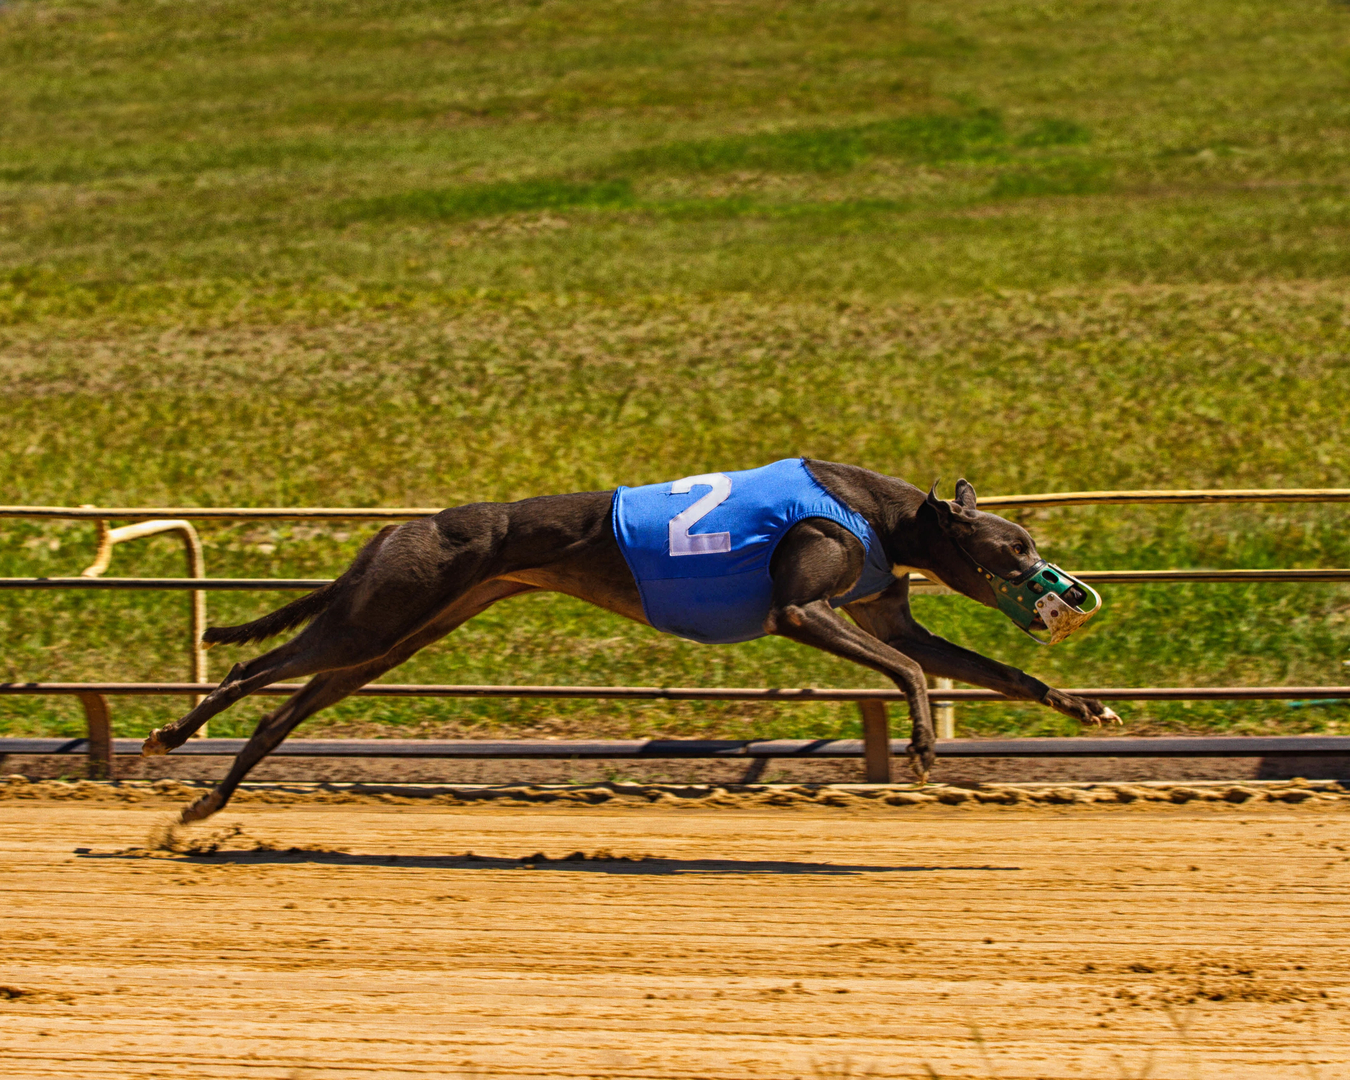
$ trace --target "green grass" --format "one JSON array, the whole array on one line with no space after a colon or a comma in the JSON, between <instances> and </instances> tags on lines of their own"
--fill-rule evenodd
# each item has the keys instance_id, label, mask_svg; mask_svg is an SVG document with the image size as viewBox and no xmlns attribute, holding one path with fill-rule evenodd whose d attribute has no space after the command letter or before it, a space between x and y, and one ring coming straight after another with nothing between
<instances>
[{"instance_id":1,"label":"green grass","mask_svg":"<svg viewBox=\"0 0 1350 1080\"><path fill-rule=\"evenodd\" d=\"M590 183L541 179L526 181L505 181L431 190L408 191L393 195L353 201L339 205L337 213L347 221L386 221L399 218L446 219L468 219L531 211L542 211L622 205L632 203L632 185L624 180Z\"/></svg>"},{"instance_id":2,"label":"green grass","mask_svg":"<svg viewBox=\"0 0 1350 1080\"><path fill-rule=\"evenodd\" d=\"M705 173L745 170L779 173L815 172L826 173L846 171L874 158L892 158L920 162L943 162L994 156L1007 142L1001 116L986 109L969 116L925 115L898 118L859 125L799 129L726 138L660 144L619 155L612 168L644 173L679 172ZM1048 121L1028 132L1023 144L1037 146L1086 141L1086 130L1067 121Z\"/></svg>"},{"instance_id":3,"label":"green grass","mask_svg":"<svg viewBox=\"0 0 1350 1080\"><path fill-rule=\"evenodd\" d=\"M433 505L652 481L804 454L860 463L922 483L966 474L984 493L1102 487L1348 486L1350 211L1345 9L1332 4L983 2L970 5L578 2L199 5L60 0L0 7L0 501L16 503ZM1346 681L1350 595L1336 586L1115 587L1093 626L1056 650L1036 650L998 615L945 597L915 602L933 628L1063 685ZM775 639L715 649L666 638L559 597L528 597L494 608L395 674L399 681L879 685L870 674ZM1072 568L1350 565L1344 508L1300 507L1040 511L1021 516L1051 558ZM185 597L31 592L0 595L0 678L180 678ZM332 711L334 730L831 734L857 730L847 707L355 702ZM369 528L247 525L204 529L211 574L324 576L341 570ZM1326 730L1346 708L1161 704L1123 709L1138 730ZM89 526L7 524L0 540L0 574L77 573L93 552ZM10 731L77 731L77 714L58 702L1 699L0 722ZM967 731L1069 731L1046 710L972 706L960 714ZM169 539L117 551L114 573L177 573L181 557ZM213 594L214 617L229 622L265 610L284 596ZM119 731L140 732L178 706L118 701ZM258 709L244 705L213 728L245 731ZM241 654L215 651L217 674Z\"/></svg>"}]
</instances>

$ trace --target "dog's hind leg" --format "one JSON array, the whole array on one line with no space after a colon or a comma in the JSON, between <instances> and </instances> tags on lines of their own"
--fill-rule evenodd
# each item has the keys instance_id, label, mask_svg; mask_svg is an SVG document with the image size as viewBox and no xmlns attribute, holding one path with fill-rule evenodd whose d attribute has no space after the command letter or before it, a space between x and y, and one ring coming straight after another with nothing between
<instances>
[{"instance_id":1,"label":"dog's hind leg","mask_svg":"<svg viewBox=\"0 0 1350 1080\"><path fill-rule=\"evenodd\" d=\"M466 621L501 599L535 590L529 585L496 579L482 584L441 613L430 623L378 659L356 666L320 674L276 709L262 718L249 741L237 756L228 774L217 787L182 811L181 822L188 823L204 819L224 807L241 781L305 719L345 698L363 686L401 664L419 650L445 636Z\"/></svg>"},{"instance_id":2,"label":"dog's hind leg","mask_svg":"<svg viewBox=\"0 0 1350 1080\"><path fill-rule=\"evenodd\" d=\"M249 661L236 664L216 689L179 720L152 731L143 744L142 754L146 756L163 755L184 744L191 735L210 719L245 697L269 685L291 679L308 677L324 671L339 669L377 658L389 646L356 633L334 633L321 616L292 640ZM417 623L410 619L406 628L410 633Z\"/></svg>"},{"instance_id":3,"label":"dog's hind leg","mask_svg":"<svg viewBox=\"0 0 1350 1080\"><path fill-rule=\"evenodd\" d=\"M359 573L343 575L344 587L333 594L316 616L293 640L233 669L218 687L183 718L151 733L142 748L145 755L163 754L183 744L204 722L248 695L274 682L360 665L379 659L481 583L500 541L490 509L466 515L449 511L435 519L418 519L381 534L381 543L368 545L352 568ZM452 525L466 517L455 534L437 524L446 517Z\"/></svg>"},{"instance_id":4,"label":"dog's hind leg","mask_svg":"<svg viewBox=\"0 0 1350 1080\"><path fill-rule=\"evenodd\" d=\"M253 767L279 745L296 725L314 712L339 700L364 683L365 679L348 689L347 684L351 671L335 671L318 675L277 709L265 715L259 722L251 738L237 756L228 776L211 791L199 798L181 812L180 821L185 824L209 817L225 806L236 787Z\"/></svg>"},{"instance_id":5,"label":"dog's hind leg","mask_svg":"<svg viewBox=\"0 0 1350 1080\"><path fill-rule=\"evenodd\" d=\"M304 677L324 668L314 666L313 657L295 648L296 642L291 642L250 661L235 665L221 683L187 714L170 724L152 731L143 744L142 754L146 756L163 755L180 746L211 718L244 697L271 684L290 678Z\"/></svg>"}]
</instances>

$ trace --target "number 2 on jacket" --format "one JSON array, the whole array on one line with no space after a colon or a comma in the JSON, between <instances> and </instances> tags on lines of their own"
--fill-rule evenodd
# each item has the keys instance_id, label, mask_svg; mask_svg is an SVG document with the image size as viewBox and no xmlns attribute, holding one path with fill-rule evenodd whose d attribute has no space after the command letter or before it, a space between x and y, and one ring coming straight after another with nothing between
<instances>
[{"instance_id":1,"label":"number 2 on jacket","mask_svg":"<svg viewBox=\"0 0 1350 1080\"><path fill-rule=\"evenodd\" d=\"M668 526L670 556L680 556L731 552L730 532L708 533L691 535L689 531L695 524L727 499L731 493L732 483L730 477L721 473L698 475L675 481L671 484L670 494L687 494L696 486L709 486L712 490L671 519Z\"/></svg>"}]
</instances>

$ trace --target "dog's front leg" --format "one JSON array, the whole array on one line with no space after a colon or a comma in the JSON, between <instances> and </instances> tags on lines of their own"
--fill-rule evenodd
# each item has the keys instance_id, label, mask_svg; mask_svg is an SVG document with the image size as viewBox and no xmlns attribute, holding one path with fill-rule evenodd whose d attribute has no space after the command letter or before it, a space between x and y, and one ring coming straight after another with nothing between
<instances>
[{"instance_id":1,"label":"dog's front leg","mask_svg":"<svg viewBox=\"0 0 1350 1080\"><path fill-rule=\"evenodd\" d=\"M905 694L911 719L910 765L919 781L925 783L935 759L935 738L923 669L915 660L840 617L826 599L845 590L857 577L862 565L862 545L854 536L832 522L813 519L796 525L780 544L771 569L773 577L773 605L764 625L765 632L794 640L855 662L888 676Z\"/></svg>"},{"instance_id":2,"label":"dog's front leg","mask_svg":"<svg viewBox=\"0 0 1350 1080\"><path fill-rule=\"evenodd\" d=\"M1098 699L1080 697L1052 687L1023 671L957 645L931 632L914 619L908 605L908 585L902 582L869 602L849 605L846 610L860 626L919 663L927 673L991 689L1012 699L1038 702L1083 723L1121 723L1121 718Z\"/></svg>"},{"instance_id":3,"label":"dog's front leg","mask_svg":"<svg viewBox=\"0 0 1350 1080\"><path fill-rule=\"evenodd\" d=\"M911 767L920 783L926 782L935 760L936 737L932 721L923 668L912 658L842 620L824 599L801 605L790 605L770 615L769 632L806 644L873 669L891 678L905 694L911 721L911 740L908 750Z\"/></svg>"},{"instance_id":4,"label":"dog's front leg","mask_svg":"<svg viewBox=\"0 0 1350 1080\"><path fill-rule=\"evenodd\" d=\"M903 634L890 643L915 658L927 673L991 689L1013 699L1039 702L1081 723L1121 723L1120 716L1098 699L1081 697L1050 686L1022 671L953 644L919 626L917 634Z\"/></svg>"}]
</instances>

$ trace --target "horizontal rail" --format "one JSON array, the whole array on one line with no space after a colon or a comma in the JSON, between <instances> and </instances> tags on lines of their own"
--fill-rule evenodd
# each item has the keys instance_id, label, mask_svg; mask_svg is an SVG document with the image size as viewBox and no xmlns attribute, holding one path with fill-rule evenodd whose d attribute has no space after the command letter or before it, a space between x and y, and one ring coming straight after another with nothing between
<instances>
[{"instance_id":1,"label":"horizontal rail","mask_svg":"<svg viewBox=\"0 0 1350 1080\"><path fill-rule=\"evenodd\" d=\"M156 590L187 591L256 591L313 590L331 583L332 579L180 578L103 577L99 578L67 577L38 577L34 578L0 578L0 589Z\"/></svg>"},{"instance_id":2,"label":"horizontal rail","mask_svg":"<svg viewBox=\"0 0 1350 1080\"><path fill-rule=\"evenodd\" d=\"M863 740L447 740L376 739L298 740L283 742L271 755L285 757L508 759L581 759L795 758L802 759L857 758L863 755ZM1350 756L1350 736L1295 736L1291 737L1106 737L938 740L939 758L1154 758ZM85 739L37 738L0 738L0 754L86 754L89 747ZM172 752L174 756L235 756L246 745L245 739L195 738ZM141 740L115 739L112 752L120 757L140 755ZM903 756L907 740L891 740L891 753Z\"/></svg>"},{"instance_id":3,"label":"horizontal rail","mask_svg":"<svg viewBox=\"0 0 1350 1080\"><path fill-rule=\"evenodd\" d=\"M22 518L84 520L115 519L128 521L161 518L182 518L194 520L364 520L379 521L406 520L438 514L445 507L346 508L338 507L306 508L284 507L77 507L0 505L0 518ZM1050 507L1090 505L1264 503L1350 502L1350 489L1216 489L1087 491L991 496L979 499L982 508Z\"/></svg>"},{"instance_id":4,"label":"horizontal rail","mask_svg":"<svg viewBox=\"0 0 1350 1080\"><path fill-rule=\"evenodd\" d=\"M191 520L349 520L400 521L432 516L441 512L445 507L345 508L248 507L190 507L168 508L122 507L0 506L0 518L32 519L85 520L110 519L132 521L165 518L183 518Z\"/></svg>"},{"instance_id":5,"label":"horizontal rail","mask_svg":"<svg viewBox=\"0 0 1350 1080\"><path fill-rule=\"evenodd\" d=\"M1103 505L1170 505L1189 504L1350 502L1350 489L1184 489L1179 490L1088 491L981 497L978 501L981 509L1004 508Z\"/></svg>"},{"instance_id":6,"label":"horizontal rail","mask_svg":"<svg viewBox=\"0 0 1350 1080\"><path fill-rule=\"evenodd\" d=\"M0 589L160 590L183 591L268 591L313 590L330 583L333 579L237 578L164 578L0 577ZM1077 578L1092 584L1141 584L1155 582L1193 583L1327 583L1350 582L1350 568L1315 568L1311 569L1151 570L1109 570L1071 571ZM933 593L950 591L919 574L910 574L910 584L917 593Z\"/></svg>"},{"instance_id":7,"label":"horizontal rail","mask_svg":"<svg viewBox=\"0 0 1350 1080\"><path fill-rule=\"evenodd\" d=\"M713 700L783 702L906 701L904 692L893 689L849 688L761 688L395 684L376 684L357 689L355 695L381 697L527 698L618 700ZM1064 693L1103 700L1132 701L1180 700L1263 700L1350 699L1350 686L1223 686L1217 687L1117 687L1064 689ZM216 688L214 683L41 682L19 683L0 683L0 695L72 695L167 696L206 693ZM932 702L1015 701L988 689L929 689L928 696ZM287 696L303 688L303 683L272 685L253 692L260 695Z\"/></svg>"},{"instance_id":8,"label":"horizontal rail","mask_svg":"<svg viewBox=\"0 0 1350 1080\"><path fill-rule=\"evenodd\" d=\"M1350 581L1350 568L1299 568L1295 569L1240 569L1218 570L1187 569L1147 570L1102 570L1073 572L1075 576L1089 583L1102 584L1129 584L1157 582L1219 583L1265 582L1337 582Z\"/></svg>"}]
</instances>

